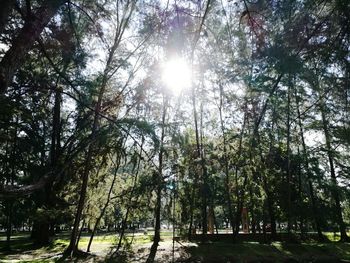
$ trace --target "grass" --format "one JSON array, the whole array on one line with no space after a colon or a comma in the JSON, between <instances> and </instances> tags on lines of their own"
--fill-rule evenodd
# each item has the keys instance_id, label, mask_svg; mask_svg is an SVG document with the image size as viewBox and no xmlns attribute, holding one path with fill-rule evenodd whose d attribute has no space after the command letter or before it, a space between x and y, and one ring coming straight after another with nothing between
<instances>
[{"instance_id":1,"label":"grass","mask_svg":"<svg viewBox=\"0 0 350 263\"><path fill-rule=\"evenodd\" d=\"M260 244L256 242L231 243L221 242L214 242L212 243L198 244L194 246L187 246L184 248L193 260L187 262L294 262L341 262L338 260L345 260L342 262L350 262L350 244L337 242L322 243L312 242L297 244L293 244L281 242L273 242L270 244ZM29 263L40 262L46 263L57 262L62 255L62 253L69 244L69 233L62 233L55 238L49 246L43 247L35 247L29 238L29 234L15 234L11 240L12 252L6 252L1 249L5 244L5 240L3 236L0 237L0 262L25 262ZM94 238L92 246L92 252L99 254L103 256L107 254L111 247L115 247L118 241L118 236L110 233L98 233ZM131 243L136 246L141 245L151 244L153 236L148 234L141 234L133 235L129 233L125 236L124 244ZM89 240L89 234L84 234L81 238L79 245L80 250L85 251ZM172 241L172 231L165 231L160 234L163 241ZM333 233L325 233L327 237L334 237Z\"/></svg>"},{"instance_id":2,"label":"grass","mask_svg":"<svg viewBox=\"0 0 350 263\"><path fill-rule=\"evenodd\" d=\"M270 244L262 244L251 242L247 242L235 244L231 244L219 242L214 243L200 244L197 246L188 248L188 253L190 253L194 259L197 259L203 262L274 262L338 262L342 260L350 261L350 244L342 243L327 243L325 244L313 243L291 244L279 242L274 242Z\"/></svg>"},{"instance_id":3,"label":"grass","mask_svg":"<svg viewBox=\"0 0 350 263\"><path fill-rule=\"evenodd\" d=\"M61 233L52 240L51 244L45 247L39 247L35 246L29 237L29 233L16 233L11 238L11 251L4 251L6 240L5 234L0 234L0 262L55 262L55 260L42 258L35 260L23 260L15 261L16 255L24 254L30 254L34 257L40 257L44 255L52 255L62 253L69 244L69 233ZM97 233L94 237L91 248L92 253L108 253L111 247L115 247L120 238L115 233ZM135 234L127 233L123 241L123 244L141 245L152 242L153 235L149 234ZM89 233L84 233L81 237L79 243L79 249L85 252L90 238ZM168 231L161 232L161 240L172 240L172 233ZM24 258L19 256L16 258Z\"/></svg>"}]
</instances>

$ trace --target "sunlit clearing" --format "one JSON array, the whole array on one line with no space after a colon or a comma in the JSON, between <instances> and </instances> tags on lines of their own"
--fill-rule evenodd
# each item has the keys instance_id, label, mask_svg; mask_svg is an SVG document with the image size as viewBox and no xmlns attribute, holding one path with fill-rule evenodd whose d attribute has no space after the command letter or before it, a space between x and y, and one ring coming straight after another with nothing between
<instances>
[{"instance_id":1,"label":"sunlit clearing","mask_svg":"<svg viewBox=\"0 0 350 263\"><path fill-rule=\"evenodd\" d=\"M166 87L171 90L174 95L179 95L183 89L188 88L191 84L191 71L189 66L184 59L178 58L174 58L164 63L164 64L162 68L162 80Z\"/></svg>"}]
</instances>

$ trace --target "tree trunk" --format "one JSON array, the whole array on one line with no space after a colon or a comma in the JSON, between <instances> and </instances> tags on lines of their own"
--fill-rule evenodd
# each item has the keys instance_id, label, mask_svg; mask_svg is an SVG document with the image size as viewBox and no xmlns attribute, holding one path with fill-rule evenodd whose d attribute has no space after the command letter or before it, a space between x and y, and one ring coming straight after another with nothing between
<instances>
[{"instance_id":1,"label":"tree trunk","mask_svg":"<svg viewBox=\"0 0 350 263\"><path fill-rule=\"evenodd\" d=\"M81 238L82 233L85 226L85 219L84 217L81 228L80 228L76 241L76 245L74 246L78 249L79 242ZM88 224L88 226L90 222L89 220Z\"/></svg>"},{"instance_id":2,"label":"tree trunk","mask_svg":"<svg viewBox=\"0 0 350 263\"><path fill-rule=\"evenodd\" d=\"M132 200L136 186L137 182L140 165L141 161L141 156L138 161L137 168L134 180L132 189L130 193L127 205L127 209L125 215L125 216L122 222L122 227L116 251L120 251L119 250L122 244L122 240L125 232L126 227L129 214L130 213ZM140 157L141 155L143 150L143 146L144 140L142 140L140 151Z\"/></svg>"},{"instance_id":3,"label":"tree trunk","mask_svg":"<svg viewBox=\"0 0 350 263\"><path fill-rule=\"evenodd\" d=\"M155 226L153 243L151 247L149 256L148 257L146 262L149 263L153 263L157 250L158 245L160 240L160 228L161 224L160 220L161 208L161 197L163 186L163 162L164 148L165 126L165 121L167 112L168 102L165 94L163 94L163 112L162 116L161 135L159 155L159 163L158 172L156 175L157 183L156 181L157 186L156 193L155 217Z\"/></svg>"},{"instance_id":4,"label":"tree trunk","mask_svg":"<svg viewBox=\"0 0 350 263\"><path fill-rule=\"evenodd\" d=\"M304 131L302 123L298 98L297 101L297 105L298 123L300 132L300 136L302 144L303 158L306 171L307 178L309 191L313 213L314 220L316 227L317 232L319 241L324 241L325 239L324 235L322 233L321 229L321 225L319 215L320 215L317 203L316 197L314 193L314 189L312 183L311 172L309 166L308 156L304 135ZM297 93L296 95L295 93L296 97L297 99Z\"/></svg>"},{"instance_id":5,"label":"tree trunk","mask_svg":"<svg viewBox=\"0 0 350 263\"><path fill-rule=\"evenodd\" d=\"M325 102L321 98L320 107L322 117L322 121L323 129L325 137L327 153L329 163L330 173L331 173L332 187L331 191L335 202L335 207L336 215L341 235L341 241L345 242L349 242L349 237L347 236L345 223L344 223L342 214L342 210L340 202L340 198L337 189L338 185L335 172L335 167L334 162L333 151L331 145L331 138L329 132L328 126L329 126L326 116L326 107Z\"/></svg>"},{"instance_id":6,"label":"tree trunk","mask_svg":"<svg viewBox=\"0 0 350 263\"><path fill-rule=\"evenodd\" d=\"M94 140L95 140L98 126L99 118L98 114L101 104L104 88L101 88L99 99L96 105L95 110L95 114L94 119L91 136L92 141L89 145L86 157L84 164L84 167L82 179L82 185L80 191L80 196L77 209L70 240L70 243L67 249L67 253L72 253L76 252L77 248L76 246L79 227L80 221L84 206L88 183L89 175L91 168L91 162L92 160Z\"/></svg>"},{"instance_id":7,"label":"tree trunk","mask_svg":"<svg viewBox=\"0 0 350 263\"><path fill-rule=\"evenodd\" d=\"M11 243L12 225L12 210L13 202L12 200L8 200L6 203L7 212L6 221L6 245L5 249L7 250L11 250Z\"/></svg>"},{"instance_id":8,"label":"tree trunk","mask_svg":"<svg viewBox=\"0 0 350 263\"><path fill-rule=\"evenodd\" d=\"M251 216L251 230L254 235L256 232L256 223L254 210L255 206L255 203L253 197L253 190L251 186L249 190L250 200L250 206L249 208Z\"/></svg>"},{"instance_id":9,"label":"tree trunk","mask_svg":"<svg viewBox=\"0 0 350 263\"><path fill-rule=\"evenodd\" d=\"M238 150L237 155L237 160L235 166L234 178L235 186L235 192L237 203L235 216L234 220L234 224L232 226L233 236L233 240L235 240L239 232L239 227L241 219L241 215L243 207L243 201L245 185L247 181L247 176L245 173L244 178L244 182L242 186L242 188L241 195L239 192L238 173L240 169L241 163L242 148L244 132L248 120L247 109L247 101L245 98L244 107L244 114L243 119L242 128L240 133Z\"/></svg>"},{"instance_id":10,"label":"tree trunk","mask_svg":"<svg viewBox=\"0 0 350 263\"><path fill-rule=\"evenodd\" d=\"M291 235L292 235L292 214L291 191L291 170L290 166L291 162L290 157L290 124L291 126L290 119L290 95L291 83L288 87L287 104L287 221L287 230L290 241L292 239Z\"/></svg>"},{"instance_id":11,"label":"tree trunk","mask_svg":"<svg viewBox=\"0 0 350 263\"><path fill-rule=\"evenodd\" d=\"M223 103L223 89L221 84L220 87L220 101L219 110L220 122L221 130L223 138L223 144L224 162L225 178L225 182L226 194L229 217L230 225L231 223L232 232L234 232L234 220L232 204L231 193L230 183L229 168L229 163L227 149L227 144L225 130L222 113Z\"/></svg>"},{"instance_id":12,"label":"tree trunk","mask_svg":"<svg viewBox=\"0 0 350 263\"><path fill-rule=\"evenodd\" d=\"M55 103L53 108L52 131L51 136L50 159L50 168L52 172L52 177L54 177L57 172L57 167L59 150L60 146L60 125L61 103L61 91L57 85L58 81L57 79L55 94L54 99ZM32 236L35 244L40 245L45 245L49 243L49 238L54 235L54 219L50 218L49 216L45 216L45 218L40 217L39 219L35 219L34 224ZM45 184L43 193L44 195L42 207L49 210L54 209L55 205L55 198L53 188L53 182L51 181Z\"/></svg>"},{"instance_id":13,"label":"tree trunk","mask_svg":"<svg viewBox=\"0 0 350 263\"><path fill-rule=\"evenodd\" d=\"M34 241L35 244L40 246L47 245L49 242L49 226L50 226L47 218L43 218L45 219L35 220L33 223L33 228L32 230L31 237Z\"/></svg>"},{"instance_id":14,"label":"tree trunk","mask_svg":"<svg viewBox=\"0 0 350 263\"><path fill-rule=\"evenodd\" d=\"M208 228L207 223L207 193L208 189L207 182L207 171L203 154L203 149L201 149L201 145L198 124L198 120L196 104L195 89L196 88L192 87L192 102L194 121L195 130L196 146L196 150L197 158L200 159L201 174L202 176L201 184L200 188L202 201L202 208L201 206L202 214L202 218L201 222L202 226L202 241L205 241Z\"/></svg>"},{"instance_id":15,"label":"tree trunk","mask_svg":"<svg viewBox=\"0 0 350 263\"><path fill-rule=\"evenodd\" d=\"M112 68L114 55L120 43L124 31L127 26L135 6L133 1L132 3L127 3L131 5L130 11L124 13L119 26L117 28L113 44L109 52L108 57L102 78L101 85L98 95L97 101L95 105L94 112L93 123L91 131L91 143L89 144L84 164L84 168L82 178L82 184L80 192L80 196L77 209L72 232L71 235L70 243L66 251L68 253L74 253L77 249L75 245L79 227L81 217L84 206L87 189L88 185L89 175L91 168L91 161L92 161L96 137L100 120L100 112L102 105L102 100L105 92ZM119 10L115 11L119 13Z\"/></svg>"},{"instance_id":16,"label":"tree trunk","mask_svg":"<svg viewBox=\"0 0 350 263\"><path fill-rule=\"evenodd\" d=\"M266 219L266 200L264 200L263 211L263 224L262 228L263 234L263 239L264 243L267 243L268 239L267 241L266 224L267 226Z\"/></svg>"},{"instance_id":17,"label":"tree trunk","mask_svg":"<svg viewBox=\"0 0 350 263\"><path fill-rule=\"evenodd\" d=\"M188 233L188 240L191 241L193 229L193 225L194 209L195 193L195 187L192 187L192 189L190 199L190 219Z\"/></svg>"},{"instance_id":18,"label":"tree trunk","mask_svg":"<svg viewBox=\"0 0 350 263\"><path fill-rule=\"evenodd\" d=\"M154 234L153 243L150 250L150 253L147 259L146 263L153 263L155 258L160 239L160 221L161 201L161 195L162 189L161 182L159 182L157 188L157 197L156 201L155 218L155 229Z\"/></svg>"},{"instance_id":19,"label":"tree trunk","mask_svg":"<svg viewBox=\"0 0 350 263\"><path fill-rule=\"evenodd\" d=\"M300 206L300 227L300 235L302 240L305 240L306 236L304 225L304 212L302 208L303 204L302 187L302 174L300 162L298 162L298 191ZM300 151L298 146L298 156L300 156Z\"/></svg>"},{"instance_id":20,"label":"tree trunk","mask_svg":"<svg viewBox=\"0 0 350 263\"><path fill-rule=\"evenodd\" d=\"M121 157L119 156L116 164L115 165L115 170L112 181L111 185L108 192L107 199L96 221L92 232L90 237L86 252L90 252L90 248L96 231L99 225L100 221L104 215L107 208L109 204L111 195L112 193L117 176L117 173L120 165L120 161Z\"/></svg>"},{"instance_id":21,"label":"tree trunk","mask_svg":"<svg viewBox=\"0 0 350 263\"><path fill-rule=\"evenodd\" d=\"M11 47L7 51L2 59L0 63L0 94L5 93L8 87L11 83L14 75L17 69L21 67L25 60L25 58L28 52L32 47L37 38L38 38L43 30L57 12L60 6L62 6L67 0L45 0L41 5L37 12L29 17L25 22L23 27L20 31L18 35L12 40Z\"/></svg>"},{"instance_id":22,"label":"tree trunk","mask_svg":"<svg viewBox=\"0 0 350 263\"><path fill-rule=\"evenodd\" d=\"M276 234L276 222L274 206L272 197L271 196L271 192L268 190L266 182L265 183L264 181L266 196L267 194L266 198L268 211L270 217L271 231L271 237L274 241L275 240L277 235ZM266 181L266 179L264 180Z\"/></svg>"}]
</instances>

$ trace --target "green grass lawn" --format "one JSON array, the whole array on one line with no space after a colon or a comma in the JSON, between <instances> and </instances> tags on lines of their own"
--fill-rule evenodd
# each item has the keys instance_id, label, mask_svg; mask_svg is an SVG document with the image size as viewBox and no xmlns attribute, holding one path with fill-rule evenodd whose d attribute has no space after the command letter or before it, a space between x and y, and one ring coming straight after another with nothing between
<instances>
[{"instance_id":1,"label":"green grass lawn","mask_svg":"<svg viewBox=\"0 0 350 263\"><path fill-rule=\"evenodd\" d=\"M69 233L62 233L54 237L50 245L45 247L35 247L29 237L29 233L16 233L11 238L11 251L4 251L6 240L5 234L0 235L0 262L56 262L56 259L49 259L41 258L37 260L23 260L16 261L14 258L18 255L27 253L38 257L45 255L61 254L69 244ZM114 233L97 233L94 237L91 249L94 254L107 254L110 250L110 249L116 246L119 240L119 236ZM130 247L133 245L139 245L151 243L153 238L152 231L150 231L146 234L138 233L139 234L126 233L122 243ZM79 249L85 252L90 238L90 233L84 233L81 237L79 243ZM161 240L172 240L172 232L168 231L163 231L161 234Z\"/></svg>"},{"instance_id":2,"label":"green grass lawn","mask_svg":"<svg viewBox=\"0 0 350 263\"><path fill-rule=\"evenodd\" d=\"M270 244L260 244L256 242L246 242L233 244L224 242L212 242L214 243L196 244L191 244L182 248L189 257L188 262L331 262L350 262L350 244L337 242L321 243L312 242L296 244L292 244L281 242L273 242ZM5 240L4 236L0 236L0 261L5 263L10 262L41 262L46 263L59 261L65 248L69 245L69 233L62 233L53 239L51 245L44 247L35 247L29 238L29 234L15 234L12 239L11 243L12 251L8 252L3 251ZM95 237L91 249L93 253L102 257L107 255L111 248L115 247L118 241L118 236L111 233L98 233ZM127 234L123 244L132 243L132 246L147 247L151 244L153 236L149 233L145 234ZM86 232L81 238L79 244L79 248L85 252L89 240L89 236ZM172 231L164 231L161 235L161 240L170 243L172 239ZM328 233L326 237L334 237L333 233ZM171 251L163 251L162 253L171 253Z\"/></svg>"}]
</instances>

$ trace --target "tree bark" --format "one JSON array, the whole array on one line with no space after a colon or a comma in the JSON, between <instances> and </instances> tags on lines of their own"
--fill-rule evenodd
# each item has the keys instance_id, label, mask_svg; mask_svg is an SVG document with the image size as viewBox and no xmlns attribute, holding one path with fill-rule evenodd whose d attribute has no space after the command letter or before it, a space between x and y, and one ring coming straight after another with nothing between
<instances>
[{"instance_id":1,"label":"tree bark","mask_svg":"<svg viewBox=\"0 0 350 263\"><path fill-rule=\"evenodd\" d=\"M192 187L192 190L190 194L190 219L188 233L188 240L191 241L193 229L193 225L194 211L195 195L195 187ZM189 175L190 173L190 168L189 170Z\"/></svg>"},{"instance_id":2,"label":"tree bark","mask_svg":"<svg viewBox=\"0 0 350 263\"><path fill-rule=\"evenodd\" d=\"M287 149L287 230L289 238L291 241L292 221L292 217L291 210L292 212L291 195L291 170L290 163L291 165L290 154L290 126L291 126L290 119L290 105L291 99L290 101L290 96L291 82L289 86L288 84L287 99Z\"/></svg>"},{"instance_id":3,"label":"tree bark","mask_svg":"<svg viewBox=\"0 0 350 263\"><path fill-rule=\"evenodd\" d=\"M58 154L60 146L60 125L61 103L61 92L58 86L58 80L57 80L54 98L55 103L53 109L52 130L51 137L50 160L50 168L53 177L57 172ZM32 235L35 243L39 245L44 245L49 243L49 238L54 235L54 220L48 216L45 216L45 218L40 217L39 219L34 219L34 225ZM53 180L49 180L45 185L43 190L44 194L44 197L42 206L46 209L54 209L55 205L55 198L53 188Z\"/></svg>"},{"instance_id":4,"label":"tree bark","mask_svg":"<svg viewBox=\"0 0 350 263\"><path fill-rule=\"evenodd\" d=\"M242 127L240 134L239 141L239 143L237 155L237 162L235 165L235 171L234 175L235 185L235 193L237 201L236 213L235 214L233 233L233 240L235 240L239 232L239 227L241 220L241 216L243 207L244 197L244 192L245 186L247 182L247 174L244 174L244 181L241 189L241 193L239 192L238 181L238 173L240 169L241 165L241 158L243 147L243 141L244 131L248 121L247 106L247 101L245 97L244 108L244 113ZM254 137L253 139L253 144L254 142Z\"/></svg>"},{"instance_id":5,"label":"tree bark","mask_svg":"<svg viewBox=\"0 0 350 263\"><path fill-rule=\"evenodd\" d=\"M329 131L329 124L327 120L326 113L326 107L325 102L321 98L320 107L322 117L322 121L323 129L325 137L327 154L328 158L330 171L331 175L332 187L331 191L335 202L335 210L338 223L341 235L341 241L344 242L349 242L350 238L347 236L345 223L344 222L342 214L342 210L340 202L340 198L337 189L338 185L336 177L334 161L333 152L331 145L331 139Z\"/></svg>"},{"instance_id":6,"label":"tree bark","mask_svg":"<svg viewBox=\"0 0 350 263\"><path fill-rule=\"evenodd\" d=\"M230 225L231 223L232 232L234 232L234 219L233 212L231 195L230 182L229 169L229 165L227 149L227 144L225 130L222 113L223 103L223 88L221 84L220 85L220 99L219 110L220 122L221 130L223 138L223 144L224 162L225 178L225 182L226 194L229 217Z\"/></svg>"},{"instance_id":7,"label":"tree bark","mask_svg":"<svg viewBox=\"0 0 350 263\"><path fill-rule=\"evenodd\" d=\"M325 238L322 233L321 229L321 225L319 215L318 207L316 197L314 193L314 188L312 183L311 172L309 166L309 162L307 150L304 135L304 129L302 123L298 98L296 102L297 103L298 125L299 125L300 135L301 140L302 144L303 158L307 177L309 192L313 212L314 220L316 227L317 232L319 241L323 241L326 239ZM296 93L296 97L297 99L297 95Z\"/></svg>"},{"instance_id":8,"label":"tree bark","mask_svg":"<svg viewBox=\"0 0 350 263\"><path fill-rule=\"evenodd\" d=\"M299 215L300 221L299 226L300 224L300 235L302 240L305 240L306 235L305 231L304 222L305 221L304 212L302 208L303 204L302 185L302 176L301 165L299 161L298 163L298 194L300 205L300 211ZM300 150L298 146L298 156L300 156Z\"/></svg>"},{"instance_id":9,"label":"tree bark","mask_svg":"<svg viewBox=\"0 0 350 263\"><path fill-rule=\"evenodd\" d=\"M96 221L92 232L90 237L86 252L90 252L90 248L96 231L99 225L100 221L104 215L107 208L109 204L112 191L114 187L115 182L117 177L117 173L120 165L120 158L122 157L118 157L117 163L115 165L115 170L111 184L108 192L107 199Z\"/></svg>"},{"instance_id":10,"label":"tree bark","mask_svg":"<svg viewBox=\"0 0 350 263\"><path fill-rule=\"evenodd\" d=\"M267 184L265 176L264 177L263 182L266 194L266 199L268 211L270 217L271 231L271 237L274 241L276 238L276 220L274 207L272 195L270 191L267 189L269 189Z\"/></svg>"},{"instance_id":11,"label":"tree bark","mask_svg":"<svg viewBox=\"0 0 350 263\"><path fill-rule=\"evenodd\" d=\"M6 205L7 212L6 219L6 245L5 249L7 250L11 250L11 243L12 225L12 213L13 201L11 200L7 200Z\"/></svg>"},{"instance_id":12,"label":"tree bark","mask_svg":"<svg viewBox=\"0 0 350 263\"><path fill-rule=\"evenodd\" d=\"M122 227L116 251L120 251L119 250L122 244L122 240L125 232L126 227L129 214L130 213L132 200L136 186L138 178L139 168L140 170L141 157L139 159L138 161L137 168L134 180L132 189L129 196L126 213L125 212L125 216L122 222ZM140 157L142 153L143 149L143 145L144 141L142 138L142 142L140 148Z\"/></svg>"},{"instance_id":13,"label":"tree bark","mask_svg":"<svg viewBox=\"0 0 350 263\"><path fill-rule=\"evenodd\" d=\"M202 237L203 241L205 241L208 228L207 225L207 192L208 188L207 183L207 172L205 162L202 151L201 146L199 134L198 122L198 118L196 104L195 92L195 88L193 86L192 91L192 102L194 121L195 130L196 146L196 157L200 160L201 174L202 182L200 187L202 202Z\"/></svg>"},{"instance_id":14,"label":"tree bark","mask_svg":"<svg viewBox=\"0 0 350 263\"><path fill-rule=\"evenodd\" d=\"M150 250L150 253L147 259L146 263L153 263L155 258L160 239L160 227L161 223L160 219L161 207L161 195L163 187L163 160L164 148L165 126L165 122L167 111L167 99L163 93L163 109L162 118L161 135L159 155L158 154L159 161L159 165L156 177L157 180L156 185L156 194L155 217L155 227L154 234L153 243Z\"/></svg>"},{"instance_id":15,"label":"tree bark","mask_svg":"<svg viewBox=\"0 0 350 263\"><path fill-rule=\"evenodd\" d=\"M12 41L11 46L7 51L2 59L0 63L0 94L5 93L8 87L11 83L15 73L17 69L23 65L26 56L28 52L32 47L36 40L58 10L67 0L45 0L41 5L41 6L36 13L27 18L22 29L21 29L19 33ZM6 9L4 12L6 13Z\"/></svg>"}]
</instances>

